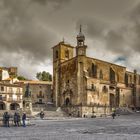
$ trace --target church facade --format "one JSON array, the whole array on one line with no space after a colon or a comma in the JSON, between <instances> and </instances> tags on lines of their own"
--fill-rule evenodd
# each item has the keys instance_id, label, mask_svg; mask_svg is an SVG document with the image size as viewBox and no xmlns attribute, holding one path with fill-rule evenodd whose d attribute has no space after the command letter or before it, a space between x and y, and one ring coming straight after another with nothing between
<instances>
[{"instance_id":1,"label":"church facade","mask_svg":"<svg viewBox=\"0 0 140 140\"><path fill-rule=\"evenodd\" d=\"M129 107L131 108L140 107L140 76L135 69L133 72L127 71L126 67L121 66L97 59L86 56L86 51L87 47L85 44L85 37L82 32L80 27L80 31L77 37L77 46L75 47L72 46L63 42L58 43L57 45L53 47L53 99L56 106L61 107L66 111L73 116L81 116L81 117L95 113L98 114L106 114L110 112L115 108L122 107ZM74 56L74 51L76 51L76 56Z\"/></svg>"}]
</instances>

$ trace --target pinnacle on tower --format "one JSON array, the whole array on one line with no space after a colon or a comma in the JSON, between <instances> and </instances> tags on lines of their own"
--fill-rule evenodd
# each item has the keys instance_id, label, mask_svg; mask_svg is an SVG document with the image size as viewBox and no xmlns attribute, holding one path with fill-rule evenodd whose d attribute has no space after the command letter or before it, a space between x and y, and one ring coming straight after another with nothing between
<instances>
[{"instance_id":1,"label":"pinnacle on tower","mask_svg":"<svg viewBox=\"0 0 140 140\"><path fill-rule=\"evenodd\" d=\"M80 24L80 30L78 35L77 36L77 46L84 46L85 37L83 33L82 32L82 26Z\"/></svg>"}]
</instances>

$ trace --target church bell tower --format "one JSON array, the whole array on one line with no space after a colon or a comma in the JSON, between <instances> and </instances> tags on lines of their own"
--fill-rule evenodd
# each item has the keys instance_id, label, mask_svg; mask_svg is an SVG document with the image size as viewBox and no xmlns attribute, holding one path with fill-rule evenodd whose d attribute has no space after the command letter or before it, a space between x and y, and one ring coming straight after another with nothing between
<instances>
[{"instance_id":1,"label":"church bell tower","mask_svg":"<svg viewBox=\"0 0 140 140\"><path fill-rule=\"evenodd\" d=\"M85 55L86 57L86 50L87 46L85 44L85 37L83 33L82 32L82 27L80 24L80 30L78 35L77 36L77 41L76 52L76 56L81 55Z\"/></svg>"}]
</instances>

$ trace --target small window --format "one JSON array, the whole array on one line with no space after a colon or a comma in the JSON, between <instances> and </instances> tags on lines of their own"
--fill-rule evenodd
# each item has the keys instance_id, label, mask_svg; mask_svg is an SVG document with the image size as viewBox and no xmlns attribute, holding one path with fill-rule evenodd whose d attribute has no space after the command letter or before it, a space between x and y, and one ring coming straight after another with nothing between
<instances>
[{"instance_id":1,"label":"small window","mask_svg":"<svg viewBox=\"0 0 140 140\"><path fill-rule=\"evenodd\" d=\"M2 91L4 91L4 87L2 85L1 90Z\"/></svg>"}]
</instances>

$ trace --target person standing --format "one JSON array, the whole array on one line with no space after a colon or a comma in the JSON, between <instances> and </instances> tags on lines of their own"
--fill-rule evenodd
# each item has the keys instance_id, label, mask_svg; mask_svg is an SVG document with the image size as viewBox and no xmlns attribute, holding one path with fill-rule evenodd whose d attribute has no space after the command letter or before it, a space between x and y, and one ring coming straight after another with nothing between
<instances>
[{"instance_id":1,"label":"person standing","mask_svg":"<svg viewBox=\"0 0 140 140\"><path fill-rule=\"evenodd\" d=\"M22 121L23 127L26 127L26 122L25 124L26 118L26 113L24 112L22 116Z\"/></svg>"},{"instance_id":2,"label":"person standing","mask_svg":"<svg viewBox=\"0 0 140 140\"><path fill-rule=\"evenodd\" d=\"M4 119L5 117L5 127L10 127L9 123L10 115L9 116L8 112L5 112Z\"/></svg>"},{"instance_id":3,"label":"person standing","mask_svg":"<svg viewBox=\"0 0 140 140\"><path fill-rule=\"evenodd\" d=\"M6 112L4 112L3 117L3 126L5 127L6 126L6 122L5 117Z\"/></svg>"},{"instance_id":4,"label":"person standing","mask_svg":"<svg viewBox=\"0 0 140 140\"><path fill-rule=\"evenodd\" d=\"M15 111L14 118L14 122L15 126L18 126L18 115Z\"/></svg>"},{"instance_id":5,"label":"person standing","mask_svg":"<svg viewBox=\"0 0 140 140\"><path fill-rule=\"evenodd\" d=\"M21 118L19 113L17 113L17 126L20 126L21 122Z\"/></svg>"}]
</instances>

